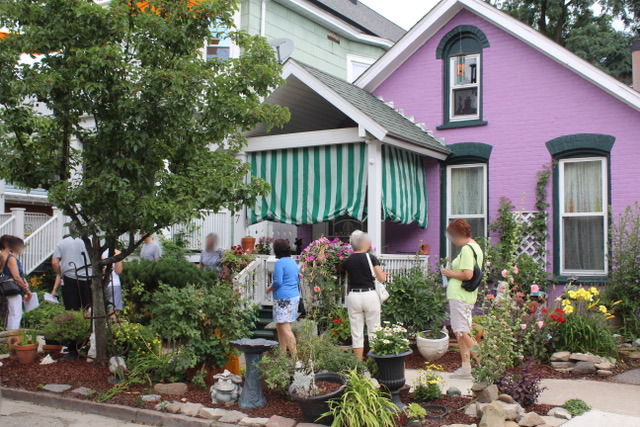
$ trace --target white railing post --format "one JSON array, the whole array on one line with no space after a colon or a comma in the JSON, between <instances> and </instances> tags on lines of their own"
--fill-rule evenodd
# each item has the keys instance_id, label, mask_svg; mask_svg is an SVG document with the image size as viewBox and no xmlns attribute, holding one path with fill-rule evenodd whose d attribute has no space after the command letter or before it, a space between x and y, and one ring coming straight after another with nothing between
<instances>
[{"instance_id":1,"label":"white railing post","mask_svg":"<svg viewBox=\"0 0 640 427\"><path fill-rule=\"evenodd\" d=\"M6 213L5 212L5 182L4 180L0 180L0 214Z\"/></svg>"},{"instance_id":2,"label":"white railing post","mask_svg":"<svg viewBox=\"0 0 640 427\"><path fill-rule=\"evenodd\" d=\"M56 225L54 233L54 240L56 243L62 240L62 236L64 235L64 216L61 210L55 207L51 210L53 210L53 217L57 218Z\"/></svg>"},{"instance_id":3,"label":"white railing post","mask_svg":"<svg viewBox=\"0 0 640 427\"><path fill-rule=\"evenodd\" d=\"M13 234L19 238L24 239L24 222L25 208L11 208L11 211L15 217L13 230Z\"/></svg>"}]
</instances>

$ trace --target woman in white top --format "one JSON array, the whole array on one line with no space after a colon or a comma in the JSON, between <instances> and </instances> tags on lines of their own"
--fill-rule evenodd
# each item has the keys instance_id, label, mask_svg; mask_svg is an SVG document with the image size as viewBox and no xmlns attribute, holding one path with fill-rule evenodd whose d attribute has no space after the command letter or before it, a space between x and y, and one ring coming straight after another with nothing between
<instances>
[{"instance_id":1,"label":"woman in white top","mask_svg":"<svg viewBox=\"0 0 640 427\"><path fill-rule=\"evenodd\" d=\"M110 283L106 291L106 295L109 307L113 312L112 317L117 318L118 311L123 309L123 302L120 275L123 269L123 265L122 261L112 264ZM106 249L102 256L103 259L109 258L109 249ZM118 255L120 252L118 249L114 250L114 255Z\"/></svg>"}]
</instances>

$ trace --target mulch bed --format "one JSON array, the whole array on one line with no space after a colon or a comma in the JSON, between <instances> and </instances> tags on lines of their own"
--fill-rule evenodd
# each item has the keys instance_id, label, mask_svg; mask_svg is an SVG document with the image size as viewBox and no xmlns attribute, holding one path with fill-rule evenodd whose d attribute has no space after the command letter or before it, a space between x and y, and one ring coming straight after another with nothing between
<instances>
[{"instance_id":1,"label":"mulch bed","mask_svg":"<svg viewBox=\"0 0 640 427\"><path fill-rule=\"evenodd\" d=\"M461 361L459 351L458 353L457 348L450 345L451 349L442 358L435 361L433 363L442 367L445 372L452 372L461 367ZM424 369L426 361L420 354L416 346L415 345L411 347L414 352L405 359L405 367L408 369Z\"/></svg>"}]
</instances>

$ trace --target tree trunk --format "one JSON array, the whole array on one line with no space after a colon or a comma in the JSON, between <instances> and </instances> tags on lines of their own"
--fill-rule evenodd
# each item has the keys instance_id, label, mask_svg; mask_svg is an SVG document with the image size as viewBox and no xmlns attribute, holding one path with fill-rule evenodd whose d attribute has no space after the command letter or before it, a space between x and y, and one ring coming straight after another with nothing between
<instances>
[{"instance_id":1,"label":"tree trunk","mask_svg":"<svg viewBox=\"0 0 640 427\"><path fill-rule=\"evenodd\" d=\"M94 323L96 358L100 363L104 363L109 356L108 351L109 328L106 310L103 274L101 273L102 269L99 264L102 257L100 250L100 241L95 239L91 251L91 264L93 272L91 280L91 288L93 312L92 316Z\"/></svg>"}]
</instances>

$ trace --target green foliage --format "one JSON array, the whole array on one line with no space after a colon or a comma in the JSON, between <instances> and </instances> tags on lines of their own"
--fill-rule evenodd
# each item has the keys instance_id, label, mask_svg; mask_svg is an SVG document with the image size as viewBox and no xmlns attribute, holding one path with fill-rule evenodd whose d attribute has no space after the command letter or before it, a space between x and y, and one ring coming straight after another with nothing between
<instances>
[{"instance_id":1,"label":"green foliage","mask_svg":"<svg viewBox=\"0 0 640 427\"><path fill-rule=\"evenodd\" d=\"M373 330L370 340L371 352L381 356L384 355L398 354L403 353L409 350L409 341L407 337L407 329L398 324L393 324L384 320L383 325Z\"/></svg>"},{"instance_id":2,"label":"green foliage","mask_svg":"<svg viewBox=\"0 0 640 427\"><path fill-rule=\"evenodd\" d=\"M278 352L274 353L265 353L260 362L260 367L261 377L270 389L281 391L286 391L292 381L292 376L295 369L295 362L289 357Z\"/></svg>"},{"instance_id":3,"label":"green foliage","mask_svg":"<svg viewBox=\"0 0 640 427\"><path fill-rule=\"evenodd\" d=\"M387 286L390 296L384 304L384 309L382 314L383 320L396 324L402 324L412 335L425 330L439 330L447 316L447 302L445 290L442 286L441 276L438 272L430 268L426 272L417 260L414 265L404 274L395 275L392 281L388 282Z\"/></svg>"},{"instance_id":4,"label":"green foliage","mask_svg":"<svg viewBox=\"0 0 640 427\"><path fill-rule=\"evenodd\" d=\"M502 376L496 383L501 393L507 394L515 399L515 401L524 407L530 407L537 403L538 397L544 389L540 387L541 375L535 369L535 362L529 360L523 366L518 374L509 373Z\"/></svg>"},{"instance_id":5,"label":"green foliage","mask_svg":"<svg viewBox=\"0 0 640 427\"><path fill-rule=\"evenodd\" d=\"M88 339L92 332L91 321L85 317L83 311L64 311L64 312L52 315L50 322L43 327L42 332L47 340L57 341L62 343L82 341Z\"/></svg>"},{"instance_id":6,"label":"green foliage","mask_svg":"<svg viewBox=\"0 0 640 427\"><path fill-rule=\"evenodd\" d=\"M491 230L499 234L500 238L499 242L495 246L495 255L493 258L493 268L500 271L507 269L515 264L516 251L520 245L521 239L521 227L514 217L513 213L514 207L511 201L505 197L501 197L497 217L491 225Z\"/></svg>"},{"instance_id":7,"label":"green foliage","mask_svg":"<svg viewBox=\"0 0 640 427\"><path fill-rule=\"evenodd\" d=\"M191 220L206 210L217 211L225 207L234 212L253 203L270 189L264 180L246 179L251 167L232 155L247 142L241 133L263 123L269 128L282 125L290 118L287 109L262 102L282 81L274 52L264 38L234 29L234 15L238 9L238 1L210 1L187 5L187 1L151 0L145 9L127 0L112 0L108 6L83 0L43 1L3 0L0 4L0 24L11 32L0 44L0 177L23 188L41 188L48 191L49 201L63 211L77 228L76 234L84 239L94 268L124 259L142 244L134 235L141 231L151 232ZM97 278L92 281L97 353L99 359L107 356L108 329L101 281ZM239 46L240 58L204 60L201 50L204 40L224 34ZM129 236L120 255L102 261L103 250L114 247L121 235ZM22 53L42 55L30 64L21 63ZM224 144L226 150L211 150L210 146Z\"/></svg>"},{"instance_id":8,"label":"green foliage","mask_svg":"<svg viewBox=\"0 0 640 427\"><path fill-rule=\"evenodd\" d=\"M331 317L329 325L327 332L332 339L337 343L343 343L351 337L351 329L347 309L343 307L339 307L338 309Z\"/></svg>"},{"instance_id":9,"label":"green foliage","mask_svg":"<svg viewBox=\"0 0 640 427\"><path fill-rule=\"evenodd\" d=\"M223 267L223 276L231 279L234 275L239 273L253 261L255 257L251 251L245 251L241 246L233 246L228 250L224 250L220 265Z\"/></svg>"},{"instance_id":10,"label":"green foliage","mask_svg":"<svg viewBox=\"0 0 640 427\"><path fill-rule=\"evenodd\" d=\"M417 403L411 403L405 407L405 412L408 418L416 418L421 419L427 416L427 411Z\"/></svg>"},{"instance_id":11,"label":"green foliage","mask_svg":"<svg viewBox=\"0 0 640 427\"><path fill-rule=\"evenodd\" d=\"M212 367L222 367L227 361L227 356L236 352L229 341L248 336L254 316L254 309L248 306L230 284L220 284L213 288L203 288L193 285L177 288L162 284L152 296L147 296L148 308L152 316L150 326L165 340L183 344L189 352L195 353L198 362L206 362Z\"/></svg>"},{"instance_id":12,"label":"green foliage","mask_svg":"<svg viewBox=\"0 0 640 427\"><path fill-rule=\"evenodd\" d=\"M612 335L614 333L601 316L597 316L577 313L571 315L567 315L565 321L558 330L558 348L565 351L591 353L606 356L612 356L617 354L616 341Z\"/></svg>"},{"instance_id":13,"label":"green foliage","mask_svg":"<svg viewBox=\"0 0 640 427\"><path fill-rule=\"evenodd\" d=\"M373 385L371 381L356 370L352 370L346 374L348 382L345 392L341 398L337 400L329 402L330 411L323 415L323 417L333 417L332 427L392 427L395 425L396 413L397 408L380 389Z\"/></svg>"},{"instance_id":14,"label":"green foliage","mask_svg":"<svg viewBox=\"0 0 640 427\"><path fill-rule=\"evenodd\" d=\"M617 301L613 311L623 319L625 334L630 338L637 338L640 334L640 205L637 201L634 205L627 207L611 226L610 234L611 250L610 254L611 276L605 292L605 297L611 306Z\"/></svg>"},{"instance_id":15,"label":"green foliage","mask_svg":"<svg viewBox=\"0 0 640 427\"><path fill-rule=\"evenodd\" d=\"M53 316L65 311L63 304L53 304L46 302L42 302L39 307L30 311L24 313L22 319L24 328L33 329L40 331L42 331L45 326L50 323ZM44 292L38 292L39 301L44 301Z\"/></svg>"},{"instance_id":16,"label":"green foliage","mask_svg":"<svg viewBox=\"0 0 640 427\"><path fill-rule=\"evenodd\" d=\"M24 330L20 330L20 342L16 345L20 346L24 346L36 344L38 343L37 338L38 335L37 331L30 331L26 330L22 329Z\"/></svg>"},{"instance_id":17,"label":"green foliage","mask_svg":"<svg viewBox=\"0 0 640 427\"><path fill-rule=\"evenodd\" d=\"M419 375L417 379L414 383L413 397L415 401L422 403L433 401L442 397L442 392L441 388L442 378L437 372L442 370L441 366L433 364L427 362L424 369L419 371Z\"/></svg>"},{"instance_id":18,"label":"green foliage","mask_svg":"<svg viewBox=\"0 0 640 427\"><path fill-rule=\"evenodd\" d=\"M581 415L591 409L583 400L579 399L570 399L565 402L562 407L568 411L574 417Z\"/></svg>"}]
</instances>

